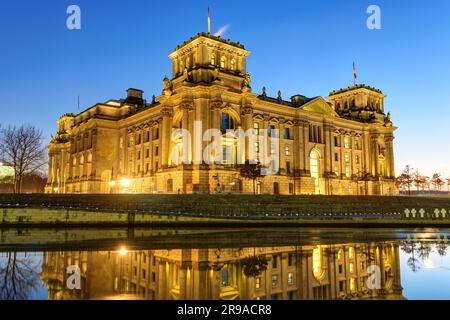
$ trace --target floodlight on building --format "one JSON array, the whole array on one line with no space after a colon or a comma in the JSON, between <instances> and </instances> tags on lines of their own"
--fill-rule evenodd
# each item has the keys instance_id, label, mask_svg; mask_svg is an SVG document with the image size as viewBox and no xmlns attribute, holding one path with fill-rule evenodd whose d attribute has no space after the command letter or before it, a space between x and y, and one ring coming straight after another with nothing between
<instances>
[{"instance_id":1,"label":"floodlight on building","mask_svg":"<svg viewBox=\"0 0 450 320\"><path fill-rule=\"evenodd\" d=\"M121 256L123 256L129 253L129 251L124 247L123 247L118 251Z\"/></svg>"},{"instance_id":2,"label":"floodlight on building","mask_svg":"<svg viewBox=\"0 0 450 320\"><path fill-rule=\"evenodd\" d=\"M129 179L124 178L124 179L121 180L121 185L124 187L128 187L130 184L131 183Z\"/></svg>"}]
</instances>

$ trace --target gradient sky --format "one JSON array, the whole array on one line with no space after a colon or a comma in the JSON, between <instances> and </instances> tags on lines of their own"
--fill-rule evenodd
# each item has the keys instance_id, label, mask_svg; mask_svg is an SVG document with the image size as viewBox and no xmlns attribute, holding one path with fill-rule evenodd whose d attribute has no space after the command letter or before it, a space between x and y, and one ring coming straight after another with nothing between
<instances>
[{"instance_id":1,"label":"gradient sky","mask_svg":"<svg viewBox=\"0 0 450 320\"><path fill-rule=\"evenodd\" d=\"M429 175L438 171L450 178L450 124L450 0L418 1L345 0L263 1L211 0L212 24L213 33L226 24L230 26L224 37L243 43L252 53L248 60L248 71L252 73L252 87L255 92L261 92L262 86L266 86L270 95L276 96L277 91L281 90L285 99L297 93L309 96L327 96L329 92L352 84L352 62L357 62L358 82L381 88L386 95L386 111L391 111L394 124L399 127L395 142L397 174L407 163ZM94 103L124 97L126 88L136 87L144 90L147 98L161 93L163 76L171 72L170 61L167 56L179 44L201 31L206 31L208 0L185 1L91 0L61 0L33 1L18 0L0 2L0 124L30 123L42 128L47 137L56 130L56 120L64 113L77 111L77 95L81 95L81 108L85 109ZM82 12L82 31L69 31L66 27L66 8L73 3L79 5ZM380 5L382 12L382 30L368 30L366 8L372 4Z\"/></svg>"}]
</instances>

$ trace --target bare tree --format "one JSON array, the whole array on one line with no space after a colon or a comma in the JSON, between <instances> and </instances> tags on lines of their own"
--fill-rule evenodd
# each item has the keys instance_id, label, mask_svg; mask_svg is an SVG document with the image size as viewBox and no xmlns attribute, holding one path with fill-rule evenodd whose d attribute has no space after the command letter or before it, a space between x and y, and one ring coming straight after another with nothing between
<instances>
[{"instance_id":1,"label":"bare tree","mask_svg":"<svg viewBox=\"0 0 450 320\"><path fill-rule=\"evenodd\" d=\"M0 258L0 300L25 300L29 298L31 294L35 291L39 282L39 275L37 271L38 263L27 257L19 257L17 252L8 252L6 258Z\"/></svg>"},{"instance_id":2,"label":"bare tree","mask_svg":"<svg viewBox=\"0 0 450 320\"><path fill-rule=\"evenodd\" d=\"M11 126L4 129L0 130L0 152L5 161L9 163L14 168L14 193L21 193L22 183L23 177L28 174L32 174L40 171L44 166L46 162L46 148L44 145L43 135L41 130L31 125L23 125L19 127Z\"/></svg>"}]
</instances>

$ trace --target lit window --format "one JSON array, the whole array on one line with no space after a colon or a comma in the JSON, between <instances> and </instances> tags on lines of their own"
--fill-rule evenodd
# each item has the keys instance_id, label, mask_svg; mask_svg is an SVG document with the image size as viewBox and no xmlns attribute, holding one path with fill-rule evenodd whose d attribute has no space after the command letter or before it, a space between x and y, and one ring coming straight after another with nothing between
<instances>
[{"instance_id":1,"label":"lit window","mask_svg":"<svg viewBox=\"0 0 450 320\"><path fill-rule=\"evenodd\" d=\"M354 271L354 263L351 262L349 265L349 269L350 273L353 273Z\"/></svg>"},{"instance_id":2,"label":"lit window","mask_svg":"<svg viewBox=\"0 0 450 320\"><path fill-rule=\"evenodd\" d=\"M323 275L322 260L322 248L319 246L313 250L313 274L315 278L319 280L321 279Z\"/></svg>"},{"instance_id":3,"label":"lit window","mask_svg":"<svg viewBox=\"0 0 450 320\"><path fill-rule=\"evenodd\" d=\"M255 280L255 287L256 289L260 289L261 287L261 278L259 277L258 276Z\"/></svg>"},{"instance_id":4,"label":"lit window","mask_svg":"<svg viewBox=\"0 0 450 320\"><path fill-rule=\"evenodd\" d=\"M220 65L221 68L225 68L226 66L226 59L223 55L221 58Z\"/></svg>"},{"instance_id":5,"label":"lit window","mask_svg":"<svg viewBox=\"0 0 450 320\"><path fill-rule=\"evenodd\" d=\"M212 53L211 56L211 65L215 66L216 64L216 58L214 53Z\"/></svg>"},{"instance_id":6,"label":"lit window","mask_svg":"<svg viewBox=\"0 0 450 320\"><path fill-rule=\"evenodd\" d=\"M337 259L340 260L342 259L342 251L341 248L338 252L338 256Z\"/></svg>"},{"instance_id":7,"label":"lit window","mask_svg":"<svg viewBox=\"0 0 450 320\"><path fill-rule=\"evenodd\" d=\"M228 269L226 268L222 270L221 275L221 282L222 286L228 286L229 284L229 278Z\"/></svg>"},{"instance_id":8,"label":"lit window","mask_svg":"<svg viewBox=\"0 0 450 320\"><path fill-rule=\"evenodd\" d=\"M233 59L231 61L231 70L236 70L236 61L237 60Z\"/></svg>"},{"instance_id":9,"label":"lit window","mask_svg":"<svg viewBox=\"0 0 450 320\"><path fill-rule=\"evenodd\" d=\"M354 251L353 247L350 247L349 250L349 258L352 259L354 258Z\"/></svg>"},{"instance_id":10,"label":"lit window","mask_svg":"<svg viewBox=\"0 0 450 320\"><path fill-rule=\"evenodd\" d=\"M272 286L277 286L278 282L278 277L277 275L273 275L272 278Z\"/></svg>"},{"instance_id":11,"label":"lit window","mask_svg":"<svg viewBox=\"0 0 450 320\"><path fill-rule=\"evenodd\" d=\"M350 281L350 291L355 291L356 289L355 279L353 278L351 278Z\"/></svg>"},{"instance_id":12,"label":"lit window","mask_svg":"<svg viewBox=\"0 0 450 320\"><path fill-rule=\"evenodd\" d=\"M345 137L344 138L344 145L346 149L350 148L350 141L348 136L347 136Z\"/></svg>"},{"instance_id":13,"label":"lit window","mask_svg":"<svg viewBox=\"0 0 450 320\"><path fill-rule=\"evenodd\" d=\"M290 147L291 146L287 145L285 147L285 154L286 156L290 156Z\"/></svg>"},{"instance_id":14,"label":"lit window","mask_svg":"<svg viewBox=\"0 0 450 320\"><path fill-rule=\"evenodd\" d=\"M288 284L291 285L294 283L293 274L294 273L288 273Z\"/></svg>"}]
</instances>

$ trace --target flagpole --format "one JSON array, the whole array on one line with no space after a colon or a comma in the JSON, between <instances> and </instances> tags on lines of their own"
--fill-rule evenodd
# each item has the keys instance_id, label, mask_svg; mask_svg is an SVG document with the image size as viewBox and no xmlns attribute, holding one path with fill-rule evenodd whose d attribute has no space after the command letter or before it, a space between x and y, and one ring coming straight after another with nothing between
<instances>
[{"instance_id":1,"label":"flagpole","mask_svg":"<svg viewBox=\"0 0 450 320\"><path fill-rule=\"evenodd\" d=\"M208 4L208 33L211 33L211 24L210 11L210 7Z\"/></svg>"}]
</instances>

